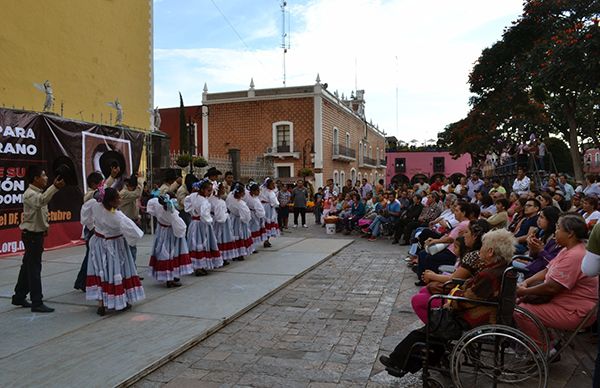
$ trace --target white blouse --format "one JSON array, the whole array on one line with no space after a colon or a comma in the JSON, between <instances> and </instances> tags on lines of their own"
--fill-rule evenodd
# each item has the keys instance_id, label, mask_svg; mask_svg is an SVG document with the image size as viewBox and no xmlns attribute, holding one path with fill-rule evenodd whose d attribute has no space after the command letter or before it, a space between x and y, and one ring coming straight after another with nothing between
<instances>
[{"instance_id":1,"label":"white blouse","mask_svg":"<svg viewBox=\"0 0 600 388\"><path fill-rule=\"evenodd\" d=\"M255 212L257 217L261 218L265 217L265 211L264 207L261 202L259 195L255 197L250 195L248 198L247 203L248 206L251 211Z\"/></svg>"},{"instance_id":2,"label":"white blouse","mask_svg":"<svg viewBox=\"0 0 600 388\"><path fill-rule=\"evenodd\" d=\"M103 204L93 199L89 199L82 207L80 217L80 222L91 230L95 228L96 232L108 238L123 235L127 241L129 245L134 246L143 235L143 232L133 221L123 214L120 210L110 211L104 208Z\"/></svg>"},{"instance_id":3,"label":"white blouse","mask_svg":"<svg viewBox=\"0 0 600 388\"><path fill-rule=\"evenodd\" d=\"M246 202L241 199L236 199L231 192L228 196L226 201L229 212L233 215L240 218L243 223L248 223L251 218L251 212Z\"/></svg>"},{"instance_id":4,"label":"white blouse","mask_svg":"<svg viewBox=\"0 0 600 388\"><path fill-rule=\"evenodd\" d=\"M227 221L229 215L227 211L227 206L225 201L213 195L208 200L211 205L213 215L215 222L219 223L223 223Z\"/></svg>"},{"instance_id":5,"label":"white blouse","mask_svg":"<svg viewBox=\"0 0 600 388\"><path fill-rule=\"evenodd\" d=\"M262 188L259 197L261 201L271 205L271 207L276 208L274 207L279 207L279 202L276 195L274 191L266 188Z\"/></svg>"},{"instance_id":6,"label":"white blouse","mask_svg":"<svg viewBox=\"0 0 600 388\"><path fill-rule=\"evenodd\" d=\"M151 215L156 217L158 222L163 225L171 226L173 230L173 234L178 238L185 237L186 233L186 225L183 219L179 216L179 212L174 208L172 212L166 211L163 207L159 202L158 198L153 198L148 201L147 206L147 212Z\"/></svg>"}]
</instances>

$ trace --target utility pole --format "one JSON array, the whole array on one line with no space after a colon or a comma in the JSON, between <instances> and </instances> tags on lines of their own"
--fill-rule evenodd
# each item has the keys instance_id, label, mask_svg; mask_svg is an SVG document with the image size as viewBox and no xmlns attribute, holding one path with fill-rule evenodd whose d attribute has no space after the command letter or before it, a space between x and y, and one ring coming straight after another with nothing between
<instances>
[{"instance_id":1,"label":"utility pole","mask_svg":"<svg viewBox=\"0 0 600 388\"><path fill-rule=\"evenodd\" d=\"M281 11L282 15L282 24L281 47L283 51L283 82L284 88L286 85L286 80L287 76L286 71L286 53L290 47L289 24L288 22L287 27L287 32L286 29L286 12L287 2L286 0L282 0L280 4Z\"/></svg>"}]
</instances>

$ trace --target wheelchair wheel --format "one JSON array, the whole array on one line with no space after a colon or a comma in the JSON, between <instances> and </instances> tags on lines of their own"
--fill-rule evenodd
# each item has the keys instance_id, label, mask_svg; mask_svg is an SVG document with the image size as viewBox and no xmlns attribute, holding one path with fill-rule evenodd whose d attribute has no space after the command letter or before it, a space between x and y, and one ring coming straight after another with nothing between
<instances>
[{"instance_id":1,"label":"wheelchair wheel","mask_svg":"<svg viewBox=\"0 0 600 388\"><path fill-rule=\"evenodd\" d=\"M536 335L544 345L543 347L539 347L544 351L547 360L549 356L549 352L552 347L550 344L551 343L548 331L547 329L535 315L526 309L519 306L515 306L514 314L521 315L532 322L536 327Z\"/></svg>"},{"instance_id":2,"label":"wheelchair wheel","mask_svg":"<svg viewBox=\"0 0 600 388\"><path fill-rule=\"evenodd\" d=\"M547 388L548 367L545 355L533 340L518 330L508 326L500 325L486 325L470 330L459 339L454 348L451 355L450 365L452 380L457 388L466 387L506 386Z\"/></svg>"}]
</instances>

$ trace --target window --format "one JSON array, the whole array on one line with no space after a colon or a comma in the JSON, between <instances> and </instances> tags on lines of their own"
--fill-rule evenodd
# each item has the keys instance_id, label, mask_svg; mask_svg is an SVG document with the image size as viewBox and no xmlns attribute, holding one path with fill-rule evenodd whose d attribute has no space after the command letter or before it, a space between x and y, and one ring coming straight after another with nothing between
<instances>
[{"instance_id":1,"label":"window","mask_svg":"<svg viewBox=\"0 0 600 388\"><path fill-rule=\"evenodd\" d=\"M343 170L340 174L340 181L342 184L346 184L345 183L346 178L345 173ZM338 184L338 188L340 186L342 186Z\"/></svg>"},{"instance_id":2,"label":"window","mask_svg":"<svg viewBox=\"0 0 600 388\"><path fill-rule=\"evenodd\" d=\"M282 121L280 122L273 123L273 146L274 150L278 153L288 153L294 151L293 143L294 139L293 132L293 122Z\"/></svg>"},{"instance_id":3,"label":"window","mask_svg":"<svg viewBox=\"0 0 600 388\"><path fill-rule=\"evenodd\" d=\"M361 161L362 163L363 151L363 146L362 142L359 142L359 150L358 148L359 161Z\"/></svg>"},{"instance_id":4,"label":"window","mask_svg":"<svg viewBox=\"0 0 600 388\"><path fill-rule=\"evenodd\" d=\"M405 173L406 171L406 159L404 158L395 158L395 173Z\"/></svg>"},{"instance_id":5,"label":"window","mask_svg":"<svg viewBox=\"0 0 600 388\"><path fill-rule=\"evenodd\" d=\"M345 141L346 148L350 149L350 134L348 133L346 133L346 143Z\"/></svg>"},{"instance_id":6,"label":"window","mask_svg":"<svg viewBox=\"0 0 600 388\"><path fill-rule=\"evenodd\" d=\"M294 177L294 163L274 163L274 167L276 176L276 178L289 178Z\"/></svg>"},{"instance_id":7,"label":"window","mask_svg":"<svg viewBox=\"0 0 600 388\"><path fill-rule=\"evenodd\" d=\"M337 186L341 185L340 184L339 178L339 174L337 170L335 170L333 174L334 185Z\"/></svg>"},{"instance_id":8,"label":"window","mask_svg":"<svg viewBox=\"0 0 600 388\"><path fill-rule=\"evenodd\" d=\"M596 166L600 166L600 153L596 153L595 156L595 162Z\"/></svg>"},{"instance_id":9,"label":"window","mask_svg":"<svg viewBox=\"0 0 600 388\"><path fill-rule=\"evenodd\" d=\"M372 158L373 154L372 156L372 146L369 146L369 158Z\"/></svg>"},{"instance_id":10,"label":"window","mask_svg":"<svg viewBox=\"0 0 600 388\"><path fill-rule=\"evenodd\" d=\"M358 179L357 177L358 182L362 182L362 173L359 172L358 175Z\"/></svg>"},{"instance_id":11,"label":"window","mask_svg":"<svg viewBox=\"0 0 600 388\"><path fill-rule=\"evenodd\" d=\"M339 143L339 138L338 129L334 127L333 130L333 143L334 145L338 145Z\"/></svg>"},{"instance_id":12,"label":"window","mask_svg":"<svg viewBox=\"0 0 600 388\"><path fill-rule=\"evenodd\" d=\"M356 181L356 170L353 168L351 171L351 176L350 180L351 178L353 185ZM344 181L345 183L345 180Z\"/></svg>"},{"instance_id":13,"label":"window","mask_svg":"<svg viewBox=\"0 0 600 388\"><path fill-rule=\"evenodd\" d=\"M445 170L445 158L443 157L434 157L433 160L433 172L436 173L443 173Z\"/></svg>"}]
</instances>

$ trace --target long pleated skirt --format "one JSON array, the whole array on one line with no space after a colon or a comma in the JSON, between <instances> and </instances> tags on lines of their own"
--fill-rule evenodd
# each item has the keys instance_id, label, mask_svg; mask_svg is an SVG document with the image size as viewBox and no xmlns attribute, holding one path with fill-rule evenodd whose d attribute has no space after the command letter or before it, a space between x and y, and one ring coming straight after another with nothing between
<instances>
[{"instance_id":1,"label":"long pleated skirt","mask_svg":"<svg viewBox=\"0 0 600 388\"><path fill-rule=\"evenodd\" d=\"M254 247L250 229L249 224L242 222L240 218L232 215L232 227L235 239L235 244L238 251L238 256L245 256L249 255L253 253L255 249Z\"/></svg>"},{"instance_id":2,"label":"long pleated skirt","mask_svg":"<svg viewBox=\"0 0 600 388\"><path fill-rule=\"evenodd\" d=\"M223 259L219 250L218 244L212 224L201 220L192 220L188 228L187 235L187 240L192 262L193 269L204 269L208 270L223 267Z\"/></svg>"},{"instance_id":3,"label":"long pleated skirt","mask_svg":"<svg viewBox=\"0 0 600 388\"><path fill-rule=\"evenodd\" d=\"M265 210L265 221L264 226L266 230L266 234L267 238L280 236L280 232L277 218L277 214L276 209L271 206L271 205L267 203L262 203Z\"/></svg>"},{"instance_id":4,"label":"long pleated skirt","mask_svg":"<svg viewBox=\"0 0 600 388\"><path fill-rule=\"evenodd\" d=\"M138 275L131 251L124 237L111 238L107 239L94 234L90 240L86 284L86 300L101 300L107 309L123 310L129 303L136 302L145 298L144 291Z\"/></svg>"},{"instance_id":5,"label":"long pleated skirt","mask_svg":"<svg viewBox=\"0 0 600 388\"><path fill-rule=\"evenodd\" d=\"M171 281L184 275L191 274L193 271L192 263L186 239L182 237L178 238L173 233L172 227L163 225L159 223L156 232L149 265L152 269L152 277L159 281Z\"/></svg>"},{"instance_id":6,"label":"long pleated skirt","mask_svg":"<svg viewBox=\"0 0 600 388\"><path fill-rule=\"evenodd\" d=\"M265 226L265 219L257 216L255 212L252 212L252 216L250 221L248 225L249 226L253 243L257 244L266 241L267 237L267 232Z\"/></svg>"},{"instance_id":7,"label":"long pleated skirt","mask_svg":"<svg viewBox=\"0 0 600 388\"><path fill-rule=\"evenodd\" d=\"M233 232L233 227L231 218L228 217L224 223L215 222L214 226L214 230L218 245L219 250L223 259L226 260L231 260L240 256L238 249L236 245L236 239Z\"/></svg>"}]
</instances>

